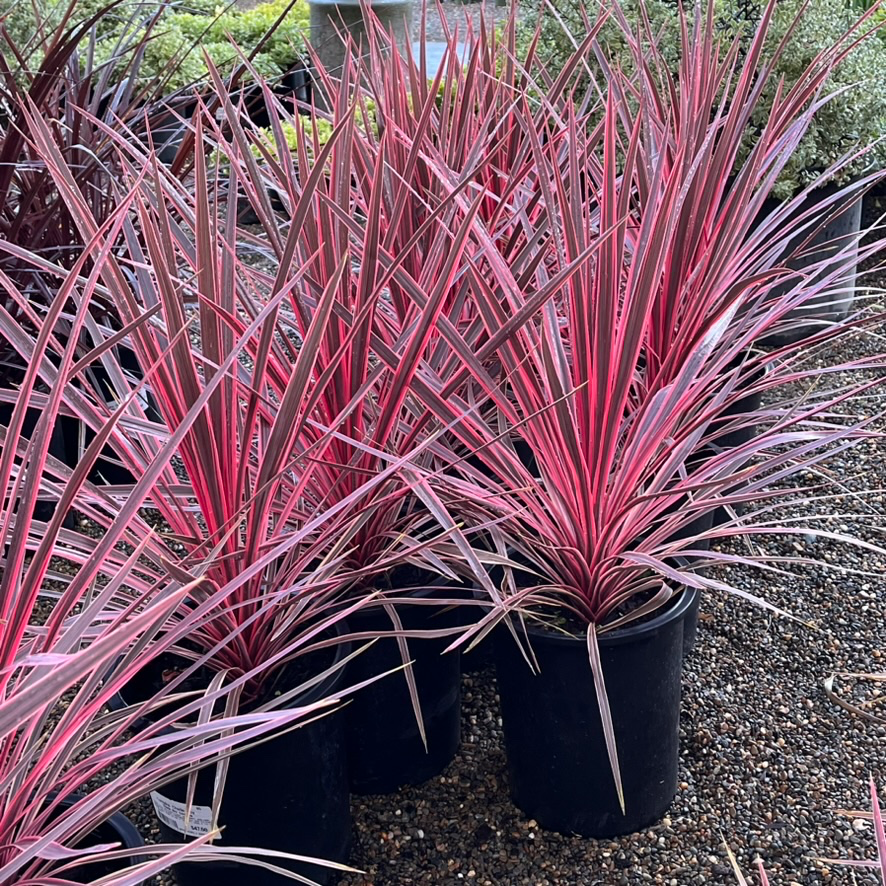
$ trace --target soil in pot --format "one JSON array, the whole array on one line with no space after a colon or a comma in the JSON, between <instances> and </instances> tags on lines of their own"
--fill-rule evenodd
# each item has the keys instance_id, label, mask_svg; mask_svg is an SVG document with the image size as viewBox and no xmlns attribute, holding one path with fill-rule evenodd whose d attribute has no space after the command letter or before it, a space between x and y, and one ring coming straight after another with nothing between
<instances>
[{"instance_id":1,"label":"soil in pot","mask_svg":"<svg viewBox=\"0 0 886 886\"><path fill-rule=\"evenodd\" d=\"M89 837L78 844L73 848L84 848L95 845L119 843L121 849L136 850L144 846L144 841L134 825L123 814L115 813L105 822L93 830ZM88 884L108 875L120 873L128 867L145 862L145 857L134 856L127 860L101 861L78 866L75 870L63 873L64 879L77 883ZM64 809L71 807L82 798L76 794L67 797L58 804Z\"/></svg>"},{"instance_id":2,"label":"soil in pot","mask_svg":"<svg viewBox=\"0 0 886 886\"><path fill-rule=\"evenodd\" d=\"M217 846L248 846L271 849L346 863L352 841L343 711L336 711L231 757L219 819L224 830ZM178 864L174 869L176 881L184 886L283 886L293 880L256 867L224 862ZM187 783L184 778L151 794L163 840L184 842L184 807ZM199 772L188 837L208 832L216 767L211 765ZM161 655L126 687L122 701L151 697L178 663ZM290 669L282 677L279 686L292 688L312 673L316 673L348 655L349 644L341 644L328 651L328 661L323 651L303 657L310 670L300 674ZM326 867L274 860L276 864L322 884L336 884L341 874ZM343 668L294 701L292 705L303 705L330 696L345 685Z\"/></svg>"},{"instance_id":3,"label":"soil in pot","mask_svg":"<svg viewBox=\"0 0 886 886\"><path fill-rule=\"evenodd\" d=\"M495 637L495 654L511 795L517 807L548 830L603 839L640 830L659 820L672 802L677 788L680 702L683 653L683 627L687 609L692 605L697 592L685 589L670 605L647 620L599 636L603 672L615 730L625 797L625 814L621 812L607 753L585 638L553 632L527 621L526 635L517 627L525 643L527 634L540 668L534 675L512 637L502 630Z\"/></svg>"},{"instance_id":4,"label":"soil in pot","mask_svg":"<svg viewBox=\"0 0 886 886\"><path fill-rule=\"evenodd\" d=\"M359 794L378 794L391 793L406 785L419 784L439 774L453 759L460 743L460 707L461 675L460 650L443 654L454 638L449 636L441 638L408 638L407 642L427 740L427 750L423 744L404 672L391 674L357 693L347 708L348 756L352 791ZM377 641L349 664L348 681L352 684L402 666L402 659L396 638L382 635L392 630L391 618L382 606L372 605L348 618L348 627L353 632L381 635ZM458 607L427 605L404 600L394 604L404 630L433 630L462 625L465 617ZM456 597L457 589L416 589L411 595L427 599ZM416 576L407 582L393 577L393 586L419 585L420 581ZM430 585L436 577L426 576L423 585Z\"/></svg>"}]
</instances>

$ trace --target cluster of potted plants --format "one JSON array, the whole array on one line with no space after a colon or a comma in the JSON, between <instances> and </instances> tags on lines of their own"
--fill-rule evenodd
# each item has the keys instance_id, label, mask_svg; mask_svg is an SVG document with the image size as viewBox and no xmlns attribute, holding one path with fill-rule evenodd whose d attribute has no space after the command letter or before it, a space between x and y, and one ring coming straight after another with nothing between
<instances>
[{"instance_id":1,"label":"cluster of potted plants","mask_svg":"<svg viewBox=\"0 0 886 886\"><path fill-rule=\"evenodd\" d=\"M715 9L681 22L677 72L647 22L640 28L613 5L555 72L532 45L520 54L516 22L454 38L440 70L428 71L370 23L369 53L334 76L314 62L323 112L281 100L246 53L232 82L209 61L210 90L196 96L187 138L170 167L122 116L78 109L102 153L91 177L40 102L47 78L7 85L16 128L39 175L40 216L10 187L11 232L2 244L0 326L20 375L0 395L8 410L3 424L0 709L0 883L75 882L139 883L173 863L180 883L334 882L349 856L351 792L389 792L440 773L458 749L460 652L486 646L494 651L513 801L545 828L608 837L644 827L661 816L675 796L682 661L705 593L733 593L774 610L774 605L718 578L717 563L776 568L778 557L728 550L727 537L819 532L778 518L779 503L801 505L810 492L787 483L868 434L873 418L844 414L852 399L881 380L821 382L883 365L881 359L821 367L805 357L880 319L867 309L797 334L797 311L842 299L858 265L883 243L849 234L823 251L808 244L882 177L861 168L811 208L809 194L867 155L853 148L785 202L766 203L830 95L828 78L850 51L864 18L769 98L766 123L754 121L786 45L770 46L773 0L751 38L718 41ZM165 843L148 847L106 830L130 801L150 795ZM92 24L61 39L43 63L82 76L70 59ZM50 450L61 420L77 424L81 446L69 464ZM35 217L55 236L49 251L14 234ZM614 26L631 63L615 63L600 38ZM243 226L231 195L250 205L255 223ZM120 469L115 481L95 469L100 458ZM239 74L258 84L252 98L236 87ZM778 395L788 384L805 389L799 402ZM249 113L258 94L268 121Z\"/></svg>"}]
</instances>

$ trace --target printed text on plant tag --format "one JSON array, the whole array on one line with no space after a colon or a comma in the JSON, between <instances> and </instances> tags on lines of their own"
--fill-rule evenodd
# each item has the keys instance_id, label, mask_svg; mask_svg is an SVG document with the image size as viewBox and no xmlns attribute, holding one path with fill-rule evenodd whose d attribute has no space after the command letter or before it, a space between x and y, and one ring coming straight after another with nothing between
<instances>
[{"instance_id":1,"label":"printed text on plant tag","mask_svg":"<svg viewBox=\"0 0 886 886\"><path fill-rule=\"evenodd\" d=\"M191 806L187 829L185 829L185 804L167 798L156 792L151 792L151 799L158 819L178 833L189 836L203 836L209 833L211 824L211 808L197 805Z\"/></svg>"}]
</instances>

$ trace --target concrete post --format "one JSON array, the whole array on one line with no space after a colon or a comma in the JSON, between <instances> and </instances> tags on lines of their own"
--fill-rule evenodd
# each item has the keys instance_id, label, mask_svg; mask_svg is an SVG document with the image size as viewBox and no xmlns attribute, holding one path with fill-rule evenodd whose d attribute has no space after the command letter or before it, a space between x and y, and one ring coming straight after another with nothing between
<instances>
[{"instance_id":1,"label":"concrete post","mask_svg":"<svg viewBox=\"0 0 886 886\"><path fill-rule=\"evenodd\" d=\"M342 37L348 32L358 48L358 52L368 52L365 22L360 0L309 0L310 12L310 42L330 76L337 77L342 69L345 59L346 45ZM368 4L386 33L392 33L396 43L402 51L411 41L413 10L413 0L372 0Z\"/></svg>"}]
</instances>

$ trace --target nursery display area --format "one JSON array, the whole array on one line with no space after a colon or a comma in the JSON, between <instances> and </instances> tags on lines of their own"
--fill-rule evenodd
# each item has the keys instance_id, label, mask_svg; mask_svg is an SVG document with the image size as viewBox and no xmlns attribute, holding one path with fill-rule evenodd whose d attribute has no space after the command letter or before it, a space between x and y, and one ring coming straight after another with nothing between
<instances>
[{"instance_id":1,"label":"nursery display area","mask_svg":"<svg viewBox=\"0 0 886 886\"><path fill-rule=\"evenodd\" d=\"M884 212L886 183L886 15L862 1L614 0L485 9L273 0L259 5L72 1L7 7L0 35L0 886L205 886L476 884L518 886L886 884L886 837L879 800L886 784L886 542Z\"/></svg>"}]
</instances>

